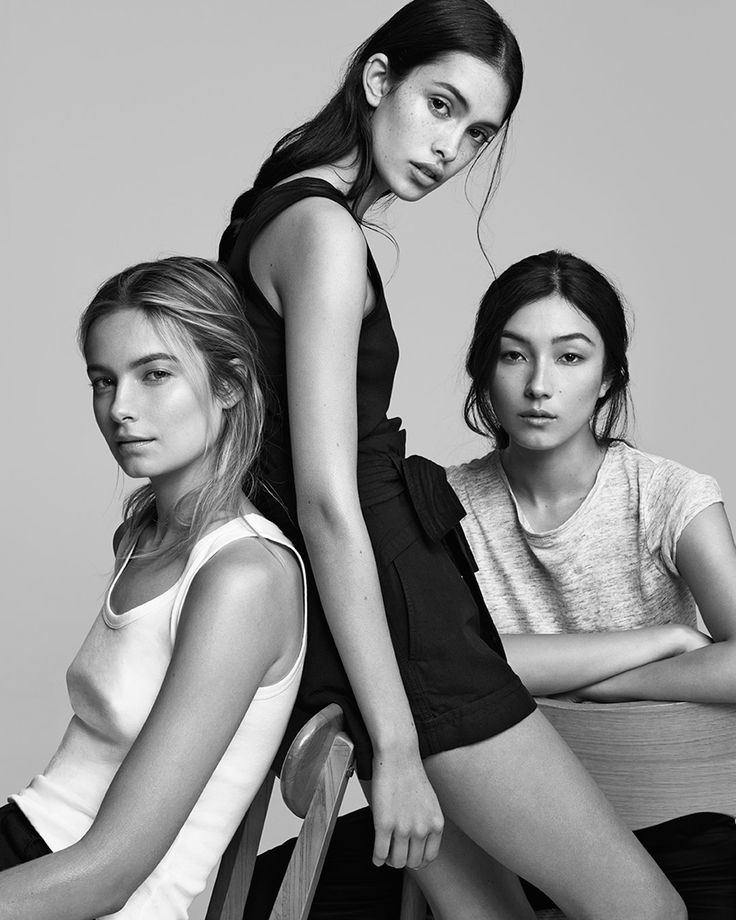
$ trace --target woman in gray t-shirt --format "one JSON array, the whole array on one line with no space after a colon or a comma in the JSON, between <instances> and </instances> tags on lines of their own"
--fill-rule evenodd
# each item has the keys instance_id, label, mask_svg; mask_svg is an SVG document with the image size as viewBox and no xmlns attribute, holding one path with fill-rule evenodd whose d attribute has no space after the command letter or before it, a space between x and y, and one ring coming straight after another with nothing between
<instances>
[{"instance_id":1,"label":"woman in gray t-shirt","mask_svg":"<svg viewBox=\"0 0 736 920\"><path fill-rule=\"evenodd\" d=\"M580 700L610 701L651 699L736 704L736 551L717 483L672 461L638 451L623 440L628 400L627 324L620 297L609 281L588 263L567 253L552 251L518 261L495 280L481 302L466 365L472 381L464 412L471 429L492 436L496 447L486 456L450 469L447 475L468 513L462 524L479 567L478 581L513 668L535 695L569 694ZM707 913L707 917L736 916L736 830L719 819L705 828L706 837L718 823L718 858L724 862L722 913ZM692 918L700 916L699 896L680 889ZM709 636L697 630L696 605L708 630Z\"/></svg>"}]
</instances>

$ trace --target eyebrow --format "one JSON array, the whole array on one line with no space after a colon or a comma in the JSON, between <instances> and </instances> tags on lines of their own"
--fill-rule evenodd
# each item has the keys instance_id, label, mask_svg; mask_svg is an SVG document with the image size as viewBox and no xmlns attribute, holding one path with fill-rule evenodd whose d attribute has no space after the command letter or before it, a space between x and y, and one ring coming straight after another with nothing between
<instances>
[{"instance_id":1,"label":"eyebrow","mask_svg":"<svg viewBox=\"0 0 736 920\"><path fill-rule=\"evenodd\" d=\"M158 352L147 355L137 359L129 364L129 369L134 369L156 361L169 361L175 363L179 363L177 356L162 352ZM98 365L87 365L87 372L99 371L103 372L107 370L104 366Z\"/></svg>"},{"instance_id":2,"label":"eyebrow","mask_svg":"<svg viewBox=\"0 0 736 920\"><path fill-rule=\"evenodd\" d=\"M470 107L466 98L453 84L443 81L434 81L436 85L443 88L448 92L456 97L460 104L468 111ZM496 133L500 130L500 126L492 121L482 119L480 123L485 125Z\"/></svg>"},{"instance_id":3,"label":"eyebrow","mask_svg":"<svg viewBox=\"0 0 736 920\"><path fill-rule=\"evenodd\" d=\"M581 332L577 332L554 337L551 341L553 345L572 341L580 339L586 342L592 347L596 347L595 343L587 336ZM524 344L530 344L529 340L518 334L508 331L503 331L501 338L509 338Z\"/></svg>"}]
</instances>

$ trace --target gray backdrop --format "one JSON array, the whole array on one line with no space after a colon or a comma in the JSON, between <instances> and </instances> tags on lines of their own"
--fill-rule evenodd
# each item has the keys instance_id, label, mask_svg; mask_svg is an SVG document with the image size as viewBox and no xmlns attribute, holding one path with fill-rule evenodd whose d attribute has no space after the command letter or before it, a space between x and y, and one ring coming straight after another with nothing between
<instances>
[{"instance_id":1,"label":"gray backdrop","mask_svg":"<svg viewBox=\"0 0 736 920\"><path fill-rule=\"evenodd\" d=\"M347 53L400 5L394 0L292 0L152 0L66 0L3 0L1 38L2 124L9 129L3 173L3 523L0 700L0 797L15 790L46 763L69 716L63 674L96 611L111 564L110 538L118 517L122 483L94 425L85 375L74 342L75 319L100 282L129 263L176 253L213 256L233 198L246 186L275 139L325 102ZM731 268L734 239L734 68L731 43L736 16L731 0L623 0L499 0L497 7L515 30L526 58L526 81L501 188L484 222L486 246L498 269L533 251L568 247L598 264L622 287L636 316L632 362L638 445L718 477L728 502L736 490L732 468L733 338ZM418 204L392 206L384 218L401 245L398 265L392 247L371 233L385 275L403 355L392 409L408 424L410 449L448 464L480 454L485 445L464 429L459 413L465 386L461 365L478 299L491 277L475 241L475 217L458 180ZM283 820L271 821L269 841L284 833ZM471 200L481 201L482 186L470 187Z\"/></svg>"}]
</instances>

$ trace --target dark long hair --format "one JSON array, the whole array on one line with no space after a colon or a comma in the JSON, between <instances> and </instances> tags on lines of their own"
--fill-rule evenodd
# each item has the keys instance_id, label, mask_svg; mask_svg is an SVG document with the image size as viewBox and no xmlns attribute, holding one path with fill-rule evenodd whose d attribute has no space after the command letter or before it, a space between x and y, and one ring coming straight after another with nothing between
<instances>
[{"instance_id":1,"label":"dark long hair","mask_svg":"<svg viewBox=\"0 0 736 920\"><path fill-rule=\"evenodd\" d=\"M600 444L625 436L628 414L628 393L629 373L627 353L629 336L622 297L611 282L589 263L569 253L554 250L525 258L506 269L491 285L481 300L465 366L472 383L464 404L464 420L474 432L491 436L502 449L509 441L494 412L490 397L491 386L499 353L500 339L507 322L522 307L552 295L558 295L586 316L597 328L603 341L605 353L604 376L610 383L606 393L597 400L592 420L592 431Z\"/></svg>"},{"instance_id":2,"label":"dark long hair","mask_svg":"<svg viewBox=\"0 0 736 920\"><path fill-rule=\"evenodd\" d=\"M398 11L360 46L349 60L343 81L331 100L311 119L288 133L279 140L257 174L253 188L239 197L232 208L231 221L240 221L249 211L254 191L270 187L293 174L323 164L337 162L355 150L359 169L349 198L353 204L358 202L370 183L374 171L370 122L371 110L365 98L362 83L364 66L373 54L382 53L387 56L393 81L401 81L414 68L424 65L449 52L465 52L498 69L508 87L509 99L504 126L498 137L496 162L486 201L495 182L504 147L509 120L517 104L522 86L523 68L520 50L513 34L493 8L483 0L412 0Z\"/></svg>"}]
</instances>

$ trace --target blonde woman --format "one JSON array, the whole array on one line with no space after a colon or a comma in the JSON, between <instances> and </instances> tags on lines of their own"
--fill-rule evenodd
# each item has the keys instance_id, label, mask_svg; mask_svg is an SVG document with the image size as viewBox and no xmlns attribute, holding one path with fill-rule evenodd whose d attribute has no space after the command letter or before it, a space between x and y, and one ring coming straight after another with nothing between
<instances>
[{"instance_id":1,"label":"blonde woman","mask_svg":"<svg viewBox=\"0 0 736 920\"><path fill-rule=\"evenodd\" d=\"M105 283L82 316L79 335L91 386L94 415L103 436L123 473L147 482L126 501L123 521L114 538L115 570L100 611L67 674L73 717L51 763L0 811L0 919L5 920L77 920L114 915L117 920L183 920L270 767L291 710L302 669L305 646L304 582L299 556L277 527L262 517L243 491L252 491L263 413L254 340L232 281L216 264L196 259L174 258L132 267Z\"/></svg>"}]
</instances>

